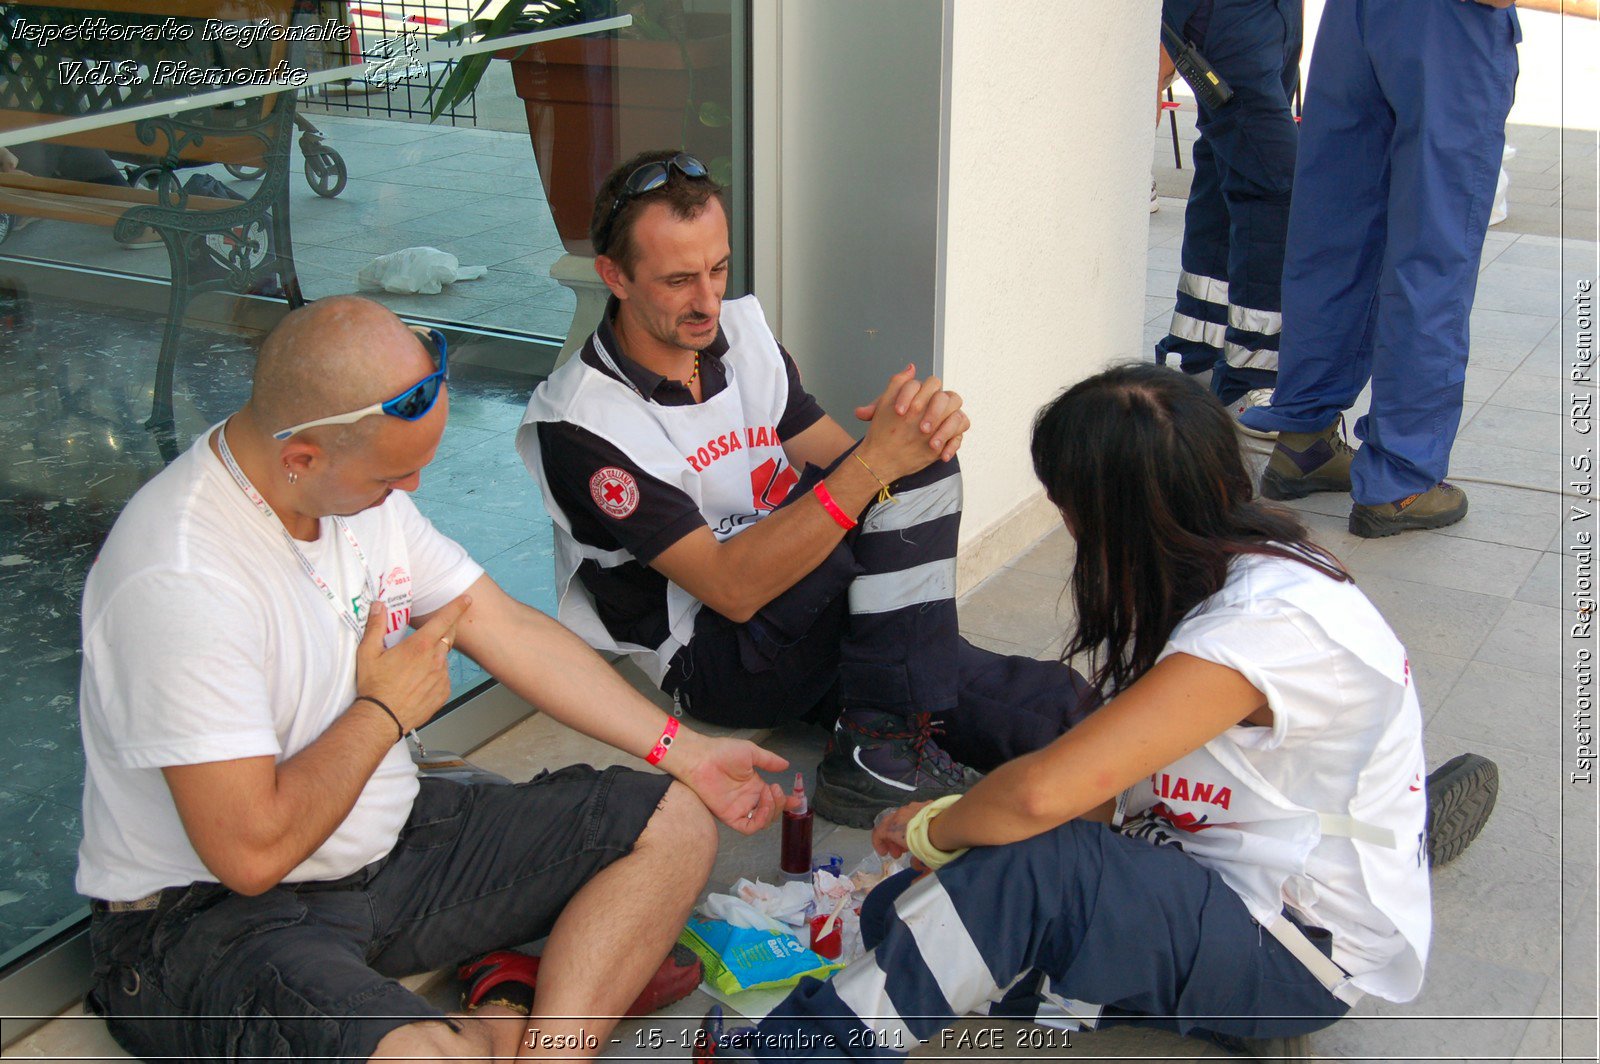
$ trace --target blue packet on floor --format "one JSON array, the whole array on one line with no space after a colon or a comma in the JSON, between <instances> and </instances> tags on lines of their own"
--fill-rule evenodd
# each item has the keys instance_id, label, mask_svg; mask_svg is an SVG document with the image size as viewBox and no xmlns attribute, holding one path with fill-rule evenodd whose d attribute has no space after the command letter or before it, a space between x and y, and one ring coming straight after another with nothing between
<instances>
[{"instance_id":1,"label":"blue packet on floor","mask_svg":"<svg viewBox=\"0 0 1600 1064\"><path fill-rule=\"evenodd\" d=\"M845 966L842 962L829 960L810 950L793 935L736 927L724 921L691 917L679 940L701 958L706 982L725 995L747 990L780 988L795 985L806 975L822 979Z\"/></svg>"}]
</instances>

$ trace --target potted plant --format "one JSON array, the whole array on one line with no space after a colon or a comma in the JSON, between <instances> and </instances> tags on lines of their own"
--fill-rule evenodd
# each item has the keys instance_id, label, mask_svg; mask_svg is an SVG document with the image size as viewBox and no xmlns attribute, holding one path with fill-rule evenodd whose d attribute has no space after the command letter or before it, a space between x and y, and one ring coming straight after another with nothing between
<instances>
[{"instance_id":1,"label":"potted plant","mask_svg":"<svg viewBox=\"0 0 1600 1064\"><path fill-rule=\"evenodd\" d=\"M595 195L606 173L623 159L645 149L677 147L703 158L719 181L727 182L731 168L730 108L710 95L730 82L731 40L724 17L686 13L680 0L510 0L490 19L481 16L499 0L486 0L473 18L439 35L444 40L483 39L573 25L624 14L633 15L632 27L604 38L568 38L495 53L495 58L511 61L516 94L524 101L537 166L564 248L573 255L593 256L588 230ZM433 117L472 95L492 59L487 54L462 59L434 93Z\"/></svg>"}]
</instances>

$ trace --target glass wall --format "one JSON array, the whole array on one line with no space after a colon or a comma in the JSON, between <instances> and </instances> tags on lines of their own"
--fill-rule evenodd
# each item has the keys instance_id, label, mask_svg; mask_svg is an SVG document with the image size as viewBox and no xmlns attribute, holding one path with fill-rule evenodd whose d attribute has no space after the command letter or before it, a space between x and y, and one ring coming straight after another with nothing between
<instances>
[{"instance_id":1,"label":"glass wall","mask_svg":"<svg viewBox=\"0 0 1600 1064\"><path fill-rule=\"evenodd\" d=\"M526 49L517 61L485 60L474 91L434 118L440 91L467 63L429 61L438 34L477 12L475 0L387 0L382 5L322 0L224 0L186 5L230 25L318 26L326 40L242 42L238 31L207 42L202 18L187 40L160 28L170 6L151 1L149 16L28 2L0 4L0 288L0 657L0 969L14 973L32 948L84 918L83 900L73 892L83 770L77 711L80 600L86 571L125 501L175 455L246 399L255 346L292 299L362 291L410 321L443 327L451 341L451 423L416 496L422 512L471 551L515 597L554 610L548 517L511 441L530 391L552 367L565 337L592 329L593 286L583 234L598 177L624 156L648 147L688 146L732 183L748 181L735 138L745 101L733 75L743 50L744 0L627 2L632 27ZM206 110L209 140L177 150L114 112L141 103L180 112L194 94L226 88L203 75L282 63L308 75L292 110L260 95ZM375 258L413 247L433 247L484 273L431 294L370 288ZM451 666L457 705L486 679L470 661ZM618 5L574 0L570 14L590 21L616 15ZM109 20L73 41L39 28L82 26L95 17ZM48 119L78 123L64 138L30 128ZM185 290L180 332L171 332L173 289ZM743 247L744 218L735 218L735 247Z\"/></svg>"}]
</instances>

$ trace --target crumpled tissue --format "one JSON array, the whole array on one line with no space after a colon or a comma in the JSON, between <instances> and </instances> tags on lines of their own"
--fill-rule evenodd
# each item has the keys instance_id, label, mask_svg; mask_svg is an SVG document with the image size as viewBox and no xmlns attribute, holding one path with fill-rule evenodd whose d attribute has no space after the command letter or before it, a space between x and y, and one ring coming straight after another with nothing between
<instances>
[{"instance_id":1,"label":"crumpled tissue","mask_svg":"<svg viewBox=\"0 0 1600 1064\"><path fill-rule=\"evenodd\" d=\"M812 885L804 881L789 882L779 886L742 878L733 884L732 894L710 894L699 909L712 919L724 921L736 927L785 933L805 923L805 911L813 901Z\"/></svg>"}]
</instances>

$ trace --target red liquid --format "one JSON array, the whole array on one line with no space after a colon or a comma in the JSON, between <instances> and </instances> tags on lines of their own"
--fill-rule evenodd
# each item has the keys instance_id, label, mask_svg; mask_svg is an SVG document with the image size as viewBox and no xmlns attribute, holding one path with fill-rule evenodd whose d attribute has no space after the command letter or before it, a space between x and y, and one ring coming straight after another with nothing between
<instances>
[{"instance_id":1,"label":"red liquid","mask_svg":"<svg viewBox=\"0 0 1600 1064\"><path fill-rule=\"evenodd\" d=\"M809 877L811 872L813 814L809 810L798 814L785 809L782 820L780 868L785 875Z\"/></svg>"},{"instance_id":2,"label":"red liquid","mask_svg":"<svg viewBox=\"0 0 1600 1064\"><path fill-rule=\"evenodd\" d=\"M833 927L825 937L819 937L822 927L830 917L823 915L817 915L810 920L810 943L812 951L822 957L829 959L838 959L842 951L842 922L836 919Z\"/></svg>"}]
</instances>

